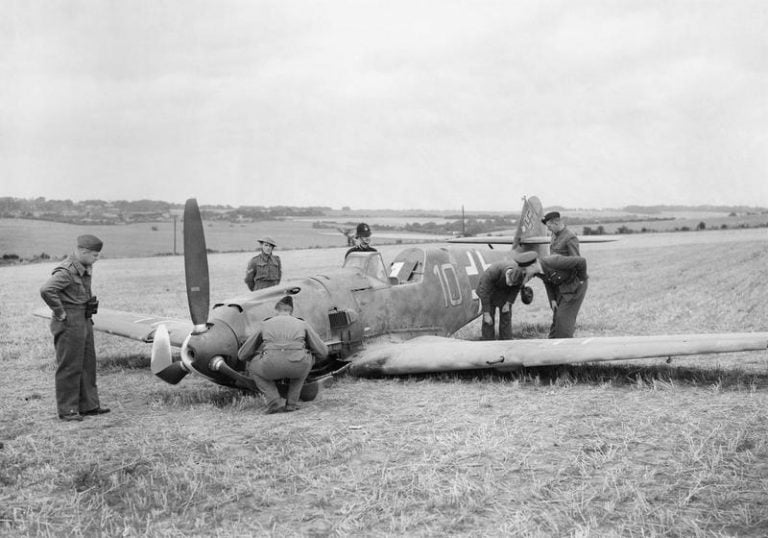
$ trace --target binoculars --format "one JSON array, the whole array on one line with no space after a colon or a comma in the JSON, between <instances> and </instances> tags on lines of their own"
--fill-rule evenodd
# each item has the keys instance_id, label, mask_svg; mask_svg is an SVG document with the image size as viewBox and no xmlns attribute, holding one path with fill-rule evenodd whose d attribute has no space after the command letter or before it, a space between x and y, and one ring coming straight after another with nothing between
<instances>
[{"instance_id":1,"label":"binoculars","mask_svg":"<svg viewBox=\"0 0 768 538\"><path fill-rule=\"evenodd\" d=\"M93 315L97 314L98 310L99 302L96 296L93 296L87 301L86 306L85 317L90 319Z\"/></svg>"}]
</instances>

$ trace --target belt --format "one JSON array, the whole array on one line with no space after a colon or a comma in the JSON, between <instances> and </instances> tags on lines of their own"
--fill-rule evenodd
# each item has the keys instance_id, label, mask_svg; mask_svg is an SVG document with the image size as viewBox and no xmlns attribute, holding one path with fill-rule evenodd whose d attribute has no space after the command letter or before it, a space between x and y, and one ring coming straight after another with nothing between
<instances>
[{"instance_id":1,"label":"belt","mask_svg":"<svg viewBox=\"0 0 768 538\"><path fill-rule=\"evenodd\" d=\"M292 343L288 344L270 343L264 345L263 349L264 351L269 350L305 350L305 346Z\"/></svg>"},{"instance_id":2,"label":"belt","mask_svg":"<svg viewBox=\"0 0 768 538\"><path fill-rule=\"evenodd\" d=\"M63 303L62 306L65 310L86 310L86 304L71 304Z\"/></svg>"}]
</instances>

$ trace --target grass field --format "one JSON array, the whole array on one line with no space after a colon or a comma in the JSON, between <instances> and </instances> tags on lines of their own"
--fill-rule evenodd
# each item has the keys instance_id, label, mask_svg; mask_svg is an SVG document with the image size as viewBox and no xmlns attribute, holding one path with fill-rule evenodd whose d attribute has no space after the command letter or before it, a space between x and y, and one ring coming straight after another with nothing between
<instances>
[{"instance_id":1,"label":"grass field","mask_svg":"<svg viewBox=\"0 0 768 538\"><path fill-rule=\"evenodd\" d=\"M606 233L610 234L617 233L618 228L625 227L635 232L640 232L644 229L653 232L672 232L686 228L691 231L695 231L698 225L703 222L708 230L717 230L724 226L729 229L761 227L766 238L768 238L768 213L736 216L731 217L723 214L712 213L710 214L701 214L693 216L689 214L680 214L671 220L648 220L621 222L599 223L587 225L594 230L597 226L602 225ZM581 234L585 225L574 225L573 228L576 233Z\"/></svg>"},{"instance_id":2,"label":"grass field","mask_svg":"<svg viewBox=\"0 0 768 538\"><path fill-rule=\"evenodd\" d=\"M168 222L85 226L44 221L19 219L0 219L0 254L15 254L27 259L44 252L54 257L64 256L72 250L75 236L86 233L93 233L105 241L102 258L124 258L173 253L173 222ZM205 222L206 244L209 249L222 252L243 251L255 251L258 247L258 239L266 235L271 236L278 244L277 255L283 250L342 246L346 245L346 237L332 228L312 228L313 220L274 220L240 224L218 221ZM377 244L394 243L399 239L422 240L435 238L422 234L383 232L379 233L374 229L374 239ZM182 228L180 222L177 226L177 253L183 253Z\"/></svg>"},{"instance_id":3,"label":"grass field","mask_svg":"<svg viewBox=\"0 0 768 538\"><path fill-rule=\"evenodd\" d=\"M46 323L28 314L43 303L36 292L52 267L48 264L0 268L0 345L4 375L0 380L0 534L7 536L243 536L395 536L765 536L768 529L768 353L761 352L691 358L528 370L507 376L484 372L375 380L343 378L300 411L286 415L265 415L262 401L188 376L178 387L162 384L147 371L149 346L99 334L97 338L101 399L114 412L79 424L63 423L55 419L52 344ZM590 264L590 286L577 330L579 336L768 330L768 241L756 230L627 236L617 243L582 246ZM187 315L181 258L106 259L97 263L93 286L103 306L173 316ZM217 254L210 257L213 298L242 294L243 254ZM301 277L339 264L344 248L283 251L287 277ZM521 337L541 336L547 331L549 315L540 287L531 307L514 306L513 329ZM474 321L460 335L475 339L480 326ZM384 259L391 259L398 247L383 247Z\"/></svg>"}]
</instances>

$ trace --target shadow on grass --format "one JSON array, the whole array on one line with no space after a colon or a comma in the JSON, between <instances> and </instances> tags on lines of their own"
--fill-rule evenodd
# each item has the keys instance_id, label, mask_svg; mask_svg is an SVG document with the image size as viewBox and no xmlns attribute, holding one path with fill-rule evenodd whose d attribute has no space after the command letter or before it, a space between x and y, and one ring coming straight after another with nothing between
<instances>
[{"instance_id":1,"label":"shadow on grass","mask_svg":"<svg viewBox=\"0 0 768 538\"><path fill-rule=\"evenodd\" d=\"M261 405L261 400L258 395L250 392L215 386L205 388L179 391L155 391L148 395L149 401L167 406L175 406L210 405L221 409L228 408L242 409L248 407Z\"/></svg>"},{"instance_id":2,"label":"shadow on grass","mask_svg":"<svg viewBox=\"0 0 768 538\"><path fill-rule=\"evenodd\" d=\"M127 355L120 355L101 357L97 357L97 362L99 370L105 371L112 370L121 370L126 369L130 370L135 369L149 369L150 367L151 360L149 355L141 354L129 354Z\"/></svg>"},{"instance_id":3,"label":"shadow on grass","mask_svg":"<svg viewBox=\"0 0 768 538\"><path fill-rule=\"evenodd\" d=\"M721 389L749 389L768 388L768 374L735 369L677 367L666 364L654 365L610 364L578 364L523 368L515 372L503 373L488 369L446 373L403 376L399 379L441 382L502 382L517 381L522 384L541 385L556 385L587 384L600 385L608 383L614 386L644 386L655 387L658 383L697 386L717 386Z\"/></svg>"},{"instance_id":4,"label":"shadow on grass","mask_svg":"<svg viewBox=\"0 0 768 538\"><path fill-rule=\"evenodd\" d=\"M150 356L142 354L114 355L97 355L97 368L99 372L106 372L120 370L149 370L151 361ZM56 366L54 361L46 361L38 366L41 371L55 370Z\"/></svg>"}]
</instances>

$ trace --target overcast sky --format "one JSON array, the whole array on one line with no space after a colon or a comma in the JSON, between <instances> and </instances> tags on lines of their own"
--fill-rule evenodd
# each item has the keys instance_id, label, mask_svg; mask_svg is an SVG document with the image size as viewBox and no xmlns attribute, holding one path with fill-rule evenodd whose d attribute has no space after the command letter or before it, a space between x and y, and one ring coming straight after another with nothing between
<instances>
[{"instance_id":1,"label":"overcast sky","mask_svg":"<svg viewBox=\"0 0 768 538\"><path fill-rule=\"evenodd\" d=\"M0 196L88 199L158 199L177 202L195 195L202 203L349 206L356 208L452 208L518 210L522 195L539 195L545 205L598 208L638 204L743 204L768 206L768 1L476 1L359 0L289 1L50 1L18 0L0 4Z\"/></svg>"}]
</instances>

